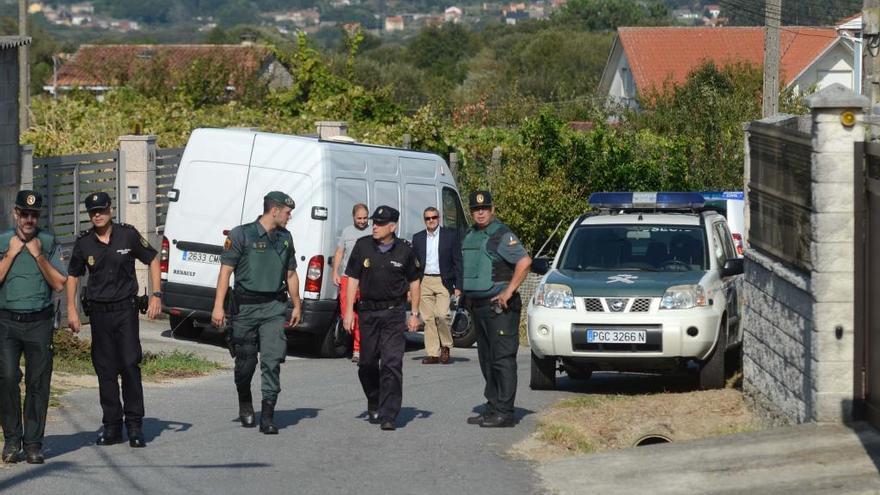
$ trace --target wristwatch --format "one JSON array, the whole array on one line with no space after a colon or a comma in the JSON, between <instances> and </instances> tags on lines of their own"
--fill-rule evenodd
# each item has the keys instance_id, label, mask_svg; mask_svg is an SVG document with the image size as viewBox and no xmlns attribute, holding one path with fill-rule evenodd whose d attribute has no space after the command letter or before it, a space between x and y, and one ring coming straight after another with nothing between
<instances>
[{"instance_id":1,"label":"wristwatch","mask_svg":"<svg viewBox=\"0 0 880 495\"><path fill-rule=\"evenodd\" d=\"M156 291L151 294L151 295L157 297L161 298L162 296L162 292L160 291Z\"/></svg>"}]
</instances>

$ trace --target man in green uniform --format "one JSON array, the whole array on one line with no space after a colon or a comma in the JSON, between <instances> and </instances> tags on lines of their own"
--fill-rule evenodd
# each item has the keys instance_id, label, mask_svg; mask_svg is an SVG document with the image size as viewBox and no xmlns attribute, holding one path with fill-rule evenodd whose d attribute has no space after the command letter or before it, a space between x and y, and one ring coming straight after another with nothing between
<instances>
[{"instance_id":1,"label":"man in green uniform","mask_svg":"<svg viewBox=\"0 0 880 495\"><path fill-rule=\"evenodd\" d=\"M33 464L43 464L42 444L48 406L53 359L52 346L54 309L52 302L52 291L62 291L66 280L66 270L60 260L60 251L53 234L37 227L42 201L40 194L27 189L17 193L14 210L14 228L0 234L0 326L0 415L5 441L1 459L7 463L17 462L23 444L27 462ZM25 358L25 399L23 412L19 386L22 376L19 365L23 353Z\"/></svg>"},{"instance_id":2,"label":"man in green uniform","mask_svg":"<svg viewBox=\"0 0 880 495\"><path fill-rule=\"evenodd\" d=\"M243 427L255 427L251 388L251 381L256 368L258 351L260 356L262 403L260 431L265 434L277 434L278 430L274 423L274 410L280 388L280 366L286 354L285 318L288 296L294 307L287 325L292 327L299 323L301 316L301 304L293 238L285 228L295 205L293 199L283 192L273 191L264 196L263 213L256 221L236 227L229 234L225 242L211 323L220 328L226 326L224 304L229 288L230 276L235 273L235 285L230 296L229 312L232 318L232 347L235 359L234 378L239 398L239 416Z\"/></svg>"},{"instance_id":3,"label":"man in green uniform","mask_svg":"<svg viewBox=\"0 0 880 495\"><path fill-rule=\"evenodd\" d=\"M462 244L464 275L463 288L472 312L477 333L478 356L485 383L484 394L487 400L482 412L476 416L468 418L467 422L485 427L506 427L514 425L514 404L517 382L517 369L516 358L519 345L519 325L522 302L517 290L528 274L532 260L514 233L504 224L496 219L492 197L489 191L476 191L469 196L469 204L474 223L467 233Z\"/></svg>"}]
</instances>

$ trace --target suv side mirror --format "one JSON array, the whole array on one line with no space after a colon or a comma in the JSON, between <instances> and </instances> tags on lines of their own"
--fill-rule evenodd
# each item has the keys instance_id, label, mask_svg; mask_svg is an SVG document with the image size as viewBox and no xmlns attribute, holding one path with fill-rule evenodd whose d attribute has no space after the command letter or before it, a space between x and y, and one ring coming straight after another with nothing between
<instances>
[{"instance_id":1,"label":"suv side mirror","mask_svg":"<svg viewBox=\"0 0 880 495\"><path fill-rule=\"evenodd\" d=\"M537 274L542 275L546 274L550 268L550 260L547 258L540 257L532 259L531 270L532 272Z\"/></svg>"},{"instance_id":2,"label":"suv side mirror","mask_svg":"<svg viewBox=\"0 0 880 495\"><path fill-rule=\"evenodd\" d=\"M726 260L723 267L721 271L721 278L737 275L744 273L744 266L742 258L734 258Z\"/></svg>"}]
</instances>

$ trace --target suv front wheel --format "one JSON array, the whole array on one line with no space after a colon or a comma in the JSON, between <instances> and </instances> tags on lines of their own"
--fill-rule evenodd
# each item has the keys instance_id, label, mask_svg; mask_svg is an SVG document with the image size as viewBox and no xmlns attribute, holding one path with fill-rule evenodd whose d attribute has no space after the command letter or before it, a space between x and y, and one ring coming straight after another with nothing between
<instances>
[{"instance_id":1,"label":"suv front wheel","mask_svg":"<svg viewBox=\"0 0 880 495\"><path fill-rule=\"evenodd\" d=\"M556 358L551 356L540 358L531 351L531 365L530 388L534 390L554 390L556 387Z\"/></svg>"},{"instance_id":2,"label":"suv front wheel","mask_svg":"<svg viewBox=\"0 0 880 495\"><path fill-rule=\"evenodd\" d=\"M725 388L725 359L727 344L727 336L728 330L725 318L722 322L718 332L719 333L717 343L712 355L707 360L702 363L699 374L700 384L700 388L704 390L717 389Z\"/></svg>"}]
</instances>

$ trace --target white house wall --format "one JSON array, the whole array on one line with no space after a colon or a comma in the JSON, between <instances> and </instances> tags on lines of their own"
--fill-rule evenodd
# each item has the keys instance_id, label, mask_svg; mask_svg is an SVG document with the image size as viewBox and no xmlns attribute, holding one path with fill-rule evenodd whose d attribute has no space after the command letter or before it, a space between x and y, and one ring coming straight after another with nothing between
<instances>
[{"instance_id":1,"label":"white house wall","mask_svg":"<svg viewBox=\"0 0 880 495\"><path fill-rule=\"evenodd\" d=\"M793 90L799 94L805 92L815 92L836 83L840 83L850 90L854 88L853 76L854 72L853 63L854 59L853 51L843 44L839 44L824 54L798 77L792 85Z\"/></svg>"},{"instance_id":2,"label":"white house wall","mask_svg":"<svg viewBox=\"0 0 880 495\"><path fill-rule=\"evenodd\" d=\"M624 81L624 74L628 74L632 78L632 72L626 56L621 51L621 55L616 58L616 62L608 93L609 97L609 103L614 104L620 104L625 106L636 107L636 89L634 79L628 88Z\"/></svg>"}]
</instances>

